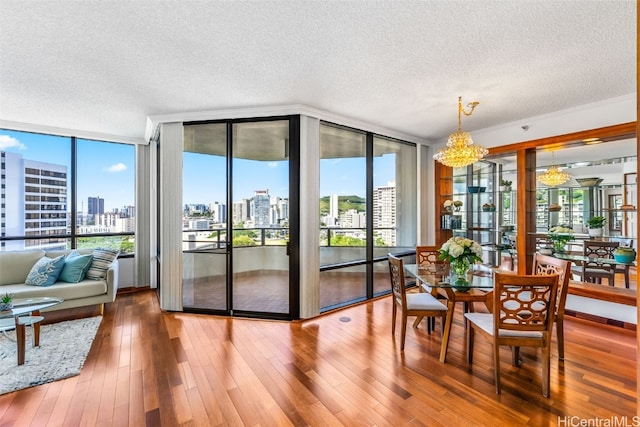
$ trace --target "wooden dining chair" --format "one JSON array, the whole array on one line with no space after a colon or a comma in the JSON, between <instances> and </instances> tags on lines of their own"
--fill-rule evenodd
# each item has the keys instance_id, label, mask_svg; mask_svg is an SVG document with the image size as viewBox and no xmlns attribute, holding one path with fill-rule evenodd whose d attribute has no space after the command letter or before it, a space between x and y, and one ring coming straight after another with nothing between
<instances>
[{"instance_id":1,"label":"wooden dining chair","mask_svg":"<svg viewBox=\"0 0 640 427\"><path fill-rule=\"evenodd\" d=\"M441 288L435 289L423 284L421 291L429 292L436 297L441 299L445 298L450 300L450 310L454 310L456 302L463 302L463 312L470 312L474 311L474 302L485 302L487 293L483 290L475 289L462 293L453 293ZM448 270L449 262L438 259L439 251L439 246L416 246L416 265L429 268L429 266L445 266ZM429 332L433 327L435 318L428 318L427 325Z\"/></svg>"},{"instance_id":2,"label":"wooden dining chair","mask_svg":"<svg viewBox=\"0 0 640 427\"><path fill-rule=\"evenodd\" d=\"M439 246L426 246L422 245L420 246L416 246L416 263L419 269L425 268L427 269L437 266L449 265L446 261L439 260ZM429 293L438 299L438 294L437 290L423 283L419 288L419 292L425 292ZM435 326L435 317L429 317L427 320L427 327L429 334ZM422 318L418 318L415 323L418 324L422 321Z\"/></svg>"},{"instance_id":3,"label":"wooden dining chair","mask_svg":"<svg viewBox=\"0 0 640 427\"><path fill-rule=\"evenodd\" d=\"M537 275L550 275L557 274L559 278L554 319L556 326L556 331L558 350L558 358L564 361L564 328L563 324L565 308L569 284L571 269L571 261L559 259L551 256L535 253L533 259L533 269L532 274ZM516 353L515 358L519 357Z\"/></svg>"},{"instance_id":4,"label":"wooden dining chair","mask_svg":"<svg viewBox=\"0 0 640 427\"><path fill-rule=\"evenodd\" d=\"M425 267L426 266L443 264L446 262L439 259L439 246L416 246L416 265Z\"/></svg>"},{"instance_id":5,"label":"wooden dining chair","mask_svg":"<svg viewBox=\"0 0 640 427\"><path fill-rule=\"evenodd\" d=\"M595 283L601 283L602 279L606 277L609 286L614 286L615 272L615 265L604 265L595 262L583 261L581 265L577 265L571 268L572 273L580 277L580 281ZM583 243L583 256L587 258L614 258L613 253L620 243L612 241L584 240Z\"/></svg>"},{"instance_id":6,"label":"wooden dining chair","mask_svg":"<svg viewBox=\"0 0 640 427\"><path fill-rule=\"evenodd\" d=\"M399 308L402 318L401 345L401 351L404 351L407 319L410 316L416 316L413 326L416 328L420 320L424 317L440 317L443 330L448 308L429 293L407 293L405 286L404 268L402 259L389 254L388 257L392 295L393 299L392 318L392 335L395 336L395 331L397 312Z\"/></svg>"},{"instance_id":7,"label":"wooden dining chair","mask_svg":"<svg viewBox=\"0 0 640 427\"><path fill-rule=\"evenodd\" d=\"M500 375L500 346L523 347L542 347L542 394L549 398L550 388L550 349L559 275L519 275L496 272L493 296L493 313L464 313L470 325L467 329L467 363L472 364L473 356L474 335L477 331L493 342L494 370L496 394L501 392Z\"/></svg>"}]
</instances>

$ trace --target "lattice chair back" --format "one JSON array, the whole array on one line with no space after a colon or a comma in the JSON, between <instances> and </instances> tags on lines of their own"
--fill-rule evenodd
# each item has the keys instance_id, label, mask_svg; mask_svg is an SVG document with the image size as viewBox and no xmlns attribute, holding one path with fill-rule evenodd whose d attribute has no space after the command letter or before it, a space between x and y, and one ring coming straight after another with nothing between
<instances>
[{"instance_id":1,"label":"lattice chair back","mask_svg":"<svg viewBox=\"0 0 640 427\"><path fill-rule=\"evenodd\" d=\"M613 253L619 246L621 242L613 241L595 241L585 240L583 243L583 255L594 258L614 258Z\"/></svg>"},{"instance_id":2,"label":"lattice chair back","mask_svg":"<svg viewBox=\"0 0 640 427\"><path fill-rule=\"evenodd\" d=\"M403 261L399 258L389 255L388 258L390 274L391 288L394 299L394 303L401 305L402 307L406 307L406 294Z\"/></svg>"},{"instance_id":3,"label":"lattice chair back","mask_svg":"<svg viewBox=\"0 0 640 427\"><path fill-rule=\"evenodd\" d=\"M537 331L547 334L551 332L554 318L557 295L558 275L543 276L529 275L517 275L496 273L495 277L494 302L494 322L495 336L499 336L498 330Z\"/></svg>"},{"instance_id":4,"label":"lattice chair back","mask_svg":"<svg viewBox=\"0 0 640 427\"><path fill-rule=\"evenodd\" d=\"M438 246L416 246L416 264L422 266L426 266L434 264L444 263L444 261L438 260Z\"/></svg>"},{"instance_id":5,"label":"lattice chair back","mask_svg":"<svg viewBox=\"0 0 640 427\"><path fill-rule=\"evenodd\" d=\"M568 290L569 282L571 275L571 261L559 259L551 256L535 253L533 261L533 275L558 275L559 277L557 292L556 309L556 313L560 312L564 313L564 309Z\"/></svg>"}]
</instances>

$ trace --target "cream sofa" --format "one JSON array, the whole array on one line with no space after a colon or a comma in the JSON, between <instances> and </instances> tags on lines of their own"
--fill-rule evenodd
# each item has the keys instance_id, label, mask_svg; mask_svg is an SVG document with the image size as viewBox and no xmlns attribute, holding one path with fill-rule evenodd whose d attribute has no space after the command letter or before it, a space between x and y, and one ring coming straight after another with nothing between
<instances>
[{"instance_id":1,"label":"cream sofa","mask_svg":"<svg viewBox=\"0 0 640 427\"><path fill-rule=\"evenodd\" d=\"M104 280L92 280L86 279L77 283L69 283L58 281L51 286L46 287L26 285L25 281L33 265L42 257L54 258L61 255L67 255L70 251L50 251L37 250L33 251L14 251L0 252L0 295L7 293L12 294L14 298L45 297L53 297L62 298L64 302L49 309L51 311L99 304L101 313L105 303L114 302L118 284L118 262L116 258L110 265ZM92 249L76 251L82 254L92 253Z\"/></svg>"}]
</instances>

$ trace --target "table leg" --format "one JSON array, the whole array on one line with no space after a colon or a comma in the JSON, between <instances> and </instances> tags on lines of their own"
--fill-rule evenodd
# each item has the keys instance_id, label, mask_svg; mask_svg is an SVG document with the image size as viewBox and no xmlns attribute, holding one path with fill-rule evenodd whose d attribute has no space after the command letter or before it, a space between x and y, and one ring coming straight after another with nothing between
<instances>
[{"instance_id":1,"label":"table leg","mask_svg":"<svg viewBox=\"0 0 640 427\"><path fill-rule=\"evenodd\" d=\"M32 325L33 329L33 346L38 348L39 344L40 332L40 322L37 322ZM40 316L40 310L36 310L32 312L32 316Z\"/></svg>"},{"instance_id":2,"label":"table leg","mask_svg":"<svg viewBox=\"0 0 640 427\"><path fill-rule=\"evenodd\" d=\"M453 315L455 308L455 299L451 298L447 301L448 312L447 311L442 339L441 351L440 358L440 362L444 363L446 359L446 355L448 347L448 343L451 329Z\"/></svg>"},{"instance_id":3,"label":"table leg","mask_svg":"<svg viewBox=\"0 0 640 427\"><path fill-rule=\"evenodd\" d=\"M629 265L625 265L624 273L625 287L628 289L630 287L629 278L629 269L630 269Z\"/></svg>"},{"instance_id":4,"label":"table leg","mask_svg":"<svg viewBox=\"0 0 640 427\"><path fill-rule=\"evenodd\" d=\"M15 318L16 341L17 345L17 365L23 365L25 361L25 325L19 322L19 318L17 315Z\"/></svg>"}]
</instances>

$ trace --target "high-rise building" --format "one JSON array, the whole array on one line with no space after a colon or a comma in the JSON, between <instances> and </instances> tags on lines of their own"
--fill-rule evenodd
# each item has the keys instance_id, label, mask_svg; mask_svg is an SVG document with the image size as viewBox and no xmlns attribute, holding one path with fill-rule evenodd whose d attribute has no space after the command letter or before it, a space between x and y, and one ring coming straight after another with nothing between
<instances>
[{"instance_id":1,"label":"high-rise building","mask_svg":"<svg viewBox=\"0 0 640 427\"><path fill-rule=\"evenodd\" d=\"M390 184L386 186L376 187L373 190L373 226L376 230L376 234L382 238L387 245L391 246L395 246L396 242L396 189L395 184Z\"/></svg>"},{"instance_id":2,"label":"high-rise building","mask_svg":"<svg viewBox=\"0 0 640 427\"><path fill-rule=\"evenodd\" d=\"M87 212L88 215L101 215L105 213L104 208L104 199L99 197L88 197L88 201Z\"/></svg>"},{"instance_id":3,"label":"high-rise building","mask_svg":"<svg viewBox=\"0 0 640 427\"><path fill-rule=\"evenodd\" d=\"M244 223L250 220L251 201L248 199L242 199L242 202L233 202L233 224L237 225L241 223Z\"/></svg>"},{"instance_id":4,"label":"high-rise building","mask_svg":"<svg viewBox=\"0 0 640 427\"><path fill-rule=\"evenodd\" d=\"M251 201L251 218L256 228L266 228L270 226L270 199L268 190L256 190Z\"/></svg>"},{"instance_id":5,"label":"high-rise building","mask_svg":"<svg viewBox=\"0 0 640 427\"><path fill-rule=\"evenodd\" d=\"M289 200L287 199L280 199L279 197L278 204L278 208L280 216L279 219L279 224L282 224L284 222L288 222L289 218Z\"/></svg>"},{"instance_id":6,"label":"high-rise building","mask_svg":"<svg viewBox=\"0 0 640 427\"><path fill-rule=\"evenodd\" d=\"M329 211L329 216L334 219L333 220L331 224L326 224L329 225L335 225L339 217L339 199L337 194L332 194L329 198L329 204L330 202Z\"/></svg>"},{"instance_id":7,"label":"high-rise building","mask_svg":"<svg viewBox=\"0 0 640 427\"><path fill-rule=\"evenodd\" d=\"M53 238L44 240L34 239L28 239L29 236L66 235L68 226L67 211L67 166L24 159L20 154L8 152L0 152L0 174L1 178L0 195L1 214L0 219L0 231L3 235L28 236L26 241L12 241L2 242L3 250L16 250L40 248L49 250L56 249L66 249L66 239Z\"/></svg>"},{"instance_id":8,"label":"high-rise building","mask_svg":"<svg viewBox=\"0 0 640 427\"><path fill-rule=\"evenodd\" d=\"M212 219L214 223L225 223L227 219L227 212L226 205L220 203L216 201L210 204L209 207L211 214Z\"/></svg>"}]
</instances>

